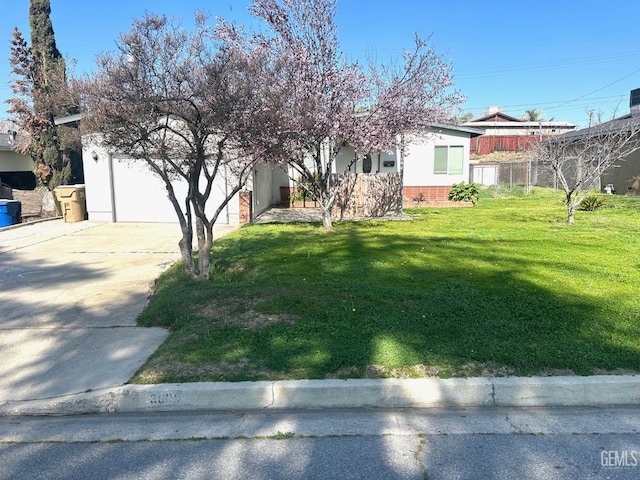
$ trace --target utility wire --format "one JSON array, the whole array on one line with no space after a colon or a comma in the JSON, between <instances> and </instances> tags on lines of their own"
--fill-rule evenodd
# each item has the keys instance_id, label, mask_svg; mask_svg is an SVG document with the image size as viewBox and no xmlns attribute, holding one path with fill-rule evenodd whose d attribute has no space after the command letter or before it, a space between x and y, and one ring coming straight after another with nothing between
<instances>
[{"instance_id":1,"label":"utility wire","mask_svg":"<svg viewBox=\"0 0 640 480\"><path fill-rule=\"evenodd\" d=\"M618 83L623 80L630 77L636 73L640 72L640 68L628 74L604 86L593 91L578 97L572 100L567 101L558 105L554 107L548 107L551 109L558 108L584 98L592 94L596 93L605 89L613 85Z\"/></svg>"}]
</instances>

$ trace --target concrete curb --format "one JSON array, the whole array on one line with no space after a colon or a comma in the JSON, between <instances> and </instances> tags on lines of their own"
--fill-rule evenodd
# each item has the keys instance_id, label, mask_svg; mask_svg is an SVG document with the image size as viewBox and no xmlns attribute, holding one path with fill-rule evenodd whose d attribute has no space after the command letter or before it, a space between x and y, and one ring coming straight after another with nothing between
<instances>
[{"instance_id":1,"label":"concrete curb","mask_svg":"<svg viewBox=\"0 0 640 480\"><path fill-rule=\"evenodd\" d=\"M529 407L546 406L593 406L616 405L640 405L640 376L630 376L555 377L516 377L496 378L492 380L495 390L495 402L497 406Z\"/></svg>"},{"instance_id":2,"label":"concrete curb","mask_svg":"<svg viewBox=\"0 0 640 480\"><path fill-rule=\"evenodd\" d=\"M171 384L148 385L130 385L48 399L8 402L0 405L0 415L63 415L109 413L133 413L167 411L192 411L201 410L222 411L278 409L314 409L333 408L342 409L364 407L389 408L504 407L534 407L640 405L640 376L598 376L594 377L537 377L425 379L384 379L314 380L263 382Z\"/></svg>"},{"instance_id":3,"label":"concrete curb","mask_svg":"<svg viewBox=\"0 0 640 480\"><path fill-rule=\"evenodd\" d=\"M21 222L17 224L1 227L0 228L0 232L7 231L31 225L57 220L63 219L63 216L54 216L52 217L39 218L35 220L30 220L25 222Z\"/></svg>"}]
</instances>

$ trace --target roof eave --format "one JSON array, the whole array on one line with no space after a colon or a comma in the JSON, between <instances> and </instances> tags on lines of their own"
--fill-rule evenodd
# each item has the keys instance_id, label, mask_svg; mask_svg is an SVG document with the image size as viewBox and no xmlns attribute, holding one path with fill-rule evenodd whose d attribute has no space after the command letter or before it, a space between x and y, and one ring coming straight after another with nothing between
<instances>
[{"instance_id":1,"label":"roof eave","mask_svg":"<svg viewBox=\"0 0 640 480\"><path fill-rule=\"evenodd\" d=\"M56 117L54 120L55 125L62 125L70 123L74 123L80 121L82 117L82 114L73 114L75 115L71 115L62 117Z\"/></svg>"},{"instance_id":2,"label":"roof eave","mask_svg":"<svg viewBox=\"0 0 640 480\"><path fill-rule=\"evenodd\" d=\"M480 136L486 132L482 129L469 127L463 125L441 124L434 124L431 128L445 129L453 131L465 133L469 133L471 137Z\"/></svg>"}]
</instances>

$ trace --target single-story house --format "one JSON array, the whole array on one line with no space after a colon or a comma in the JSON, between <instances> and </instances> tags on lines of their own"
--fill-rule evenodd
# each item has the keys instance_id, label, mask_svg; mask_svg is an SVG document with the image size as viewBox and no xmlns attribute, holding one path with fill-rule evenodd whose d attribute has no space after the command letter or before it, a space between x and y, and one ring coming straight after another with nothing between
<instances>
[{"instance_id":1,"label":"single-story house","mask_svg":"<svg viewBox=\"0 0 640 480\"><path fill-rule=\"evenodd\" d=\"M14 149L15 145L18 140L17 132L13 131L0 133L0 183L4 184L12 188L24 190L31 190L35 188L36 184L36 179L33 172L34 168L34 163L30 156L17 153Z\"/></svg>"},{"instance_id":2,"label":"single-story house","mask_svg":"<svg viewBox=\"0 0 640 480\"><path fill-rule=\"evenodd\" d=\"M462 125L467 127L485 130L482 135L471 140L471 155L480 157L497 152L522 153L531 143L550 136L559 135L575 130L577 126L569 122L548 120L532 121L527 121L505 114L500 107L488 107L483 117L471 120Z\"/></svg>"},{"instance_id":3,"label":"single-story house","mask_svg":"<svg viewBox=\"0 0 640 480\"><path fill-rule=\"evenodd\" d=\"M640 195L640 149L627 156L624 161L618 162L614 167L603 174L600 181L602 190L608 185L613 185L613 193L633 195Z\"/></svg>"},{"instance_id":4,"label":"single-story house","mask_svg":"<svg viewBox=\"0 0 640 480\"><path fill-rule=\"evenodd\" d=\"M346 170L357 174L394 173L404 172L404 199L409 202L419 198L425 201L446 201L452 184L469 180L469 155L471 138L482 134L481 130L455 125L435 125L423 136L411 140L402 159L399 151L382 152L357 158L354 148L344 147L334 165L334 173L342 173ZM151 172L144 162L131 159L124 154L109 152L100 147L88 137L83 139L83 161L87 211L89 220L128 222L176 222L177 218L167 196L163 182ZM252 219L270 207L283 204L283 194L286 198L296 185L292 169L276 165L256 165L247 183L246 190L251 191L251 215ZM238 225L247 214L241 210L240 194L237 199L231 200L218 220L219 224ZM212 194L211 205L216 207L223 198L228 187L225 177L221 176ZM177 198L183 198L187 186L178 182L176 186Z\"/></svg>"},{"instance_id":5,"label":"single-story house","mask_svg":"<svg viewBox=\"0 0 640 480\"><path fill-rule=\"evenodd\" d=\"M403 173L403 195L406 205L419 198L426 202L438 202L447 201L449 192L453 184L470 181L470 143L472 139L482 134L483 130L456 125L436 124L424 136L414 137L410 140L402 158L399 149L389 152L378 152L372 155L363 155L359 157L355 149L348 146L343 148L338 155L334 169L335 173L375 174L380 173ZM282 185L284 193L287 187L295 189L295 181L284 178L288 182ZM292 170L289 178L296 178Z\"/></svg>"},{"instance_id":6,"label":"single-story house","mask_svg":"<svg viewBox=\"0 0 640 480\"><path fill-rule=\"evenodd\" d=\"M613 193L621 194L640 195L640 150L636 150L613 164L613 166L600 175L599 184L595 185L604 191L607 186L613 185ZM640 127L640 88L630 91L630 109L628 113L609 121L591 127L573 131L564 134L562 138L578 140L595 135L601 135L606 132L615 132L625 130L631 132L638 131ZM556 181L550 173L546 172L546 175L540 175L537 184L541 186L556 187Z\"/></svg>"},{"instance_id":7,"label":"single-story house","mask_svg":"<svg viewBox=\"0 0 640 480\"><path fill-rule=\"evenodd\" d=\"M626 156L623 160L619 161L610 169L603 173L600 180L601 188L605 188L608 185L613 185L615 193L622 194L640 195L640 149ZM628 114L617 118L604 125L614 129L622 128L625 126L640 124L640 88L630 92L630 110Z\"/></svg>"}]
</instances>

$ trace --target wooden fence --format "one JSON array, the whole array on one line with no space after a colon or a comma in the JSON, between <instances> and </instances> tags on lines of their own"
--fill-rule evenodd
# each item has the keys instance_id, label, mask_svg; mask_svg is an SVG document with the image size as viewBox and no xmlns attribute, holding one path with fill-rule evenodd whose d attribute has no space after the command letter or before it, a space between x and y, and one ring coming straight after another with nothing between
<instances>
[{"instance_id":1,"label":"wooden fence","mask_svg":"<svg viewBox=\"0 0 640 480\"><path fill-rule=\"evenodd\" d=\"M333 181L338 184L338 193L334 205L332 214L339 218L380 217L399 214L401 203L401 182L399 173L389 173L361 174L349 173L334 176Z\"/></svg>"},{"instance_id":2,"label":"wooden fence","mask_svg":"<svg viewBox=\"0 0 640 480\"><path fill-rule=\"evenodd\" d=\"M471 139L470 148L471 154L481 155L485 155L497 152L507 152L520 153L530 149L532 145L548 137L537 135L505 135L499 136L483 135Z\"/></svg>"}]
</instances>

